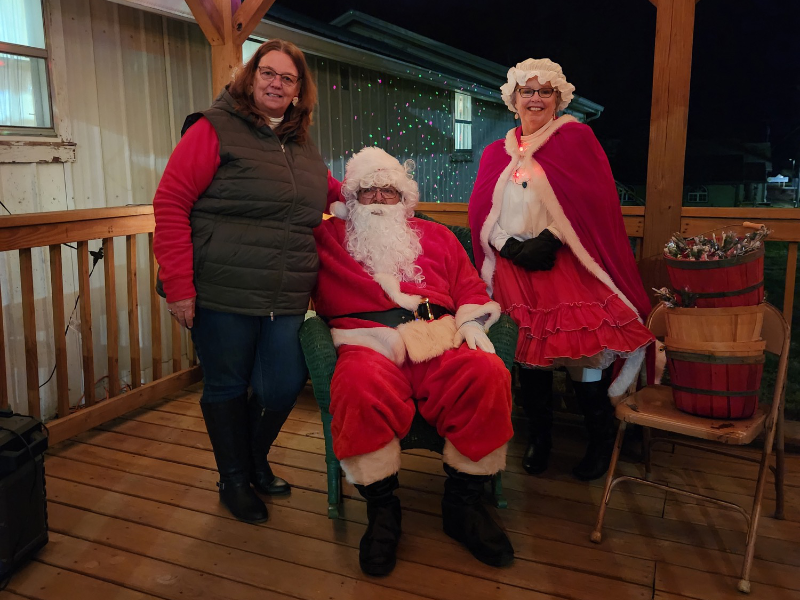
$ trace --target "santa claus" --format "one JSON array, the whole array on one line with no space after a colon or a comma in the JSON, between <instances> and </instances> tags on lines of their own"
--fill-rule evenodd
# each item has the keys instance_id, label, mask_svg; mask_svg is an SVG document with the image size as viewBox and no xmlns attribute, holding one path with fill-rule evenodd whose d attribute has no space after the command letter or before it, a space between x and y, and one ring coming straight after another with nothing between
<instances>
[{"instance_id":1,"label":"santa claus","mask_svg":"<svg viewBox=\"0 0 800 600\"><path fill-rule=\"evenodd\" d=\"M334 216L314 230L321 265L314 300L318 313L329 322L338 357L331 385L332 430L334 450L346 475L367 502L368 526L360 545L360 568L369 575L387 575L394 567L401 526L400 500L394 496L400 467L400 440L408 433L416 410L445 438L443 458L447 476L442 504L444 532L463 543L476 558L490 565L503 566L513 561L513 549L505 533L492 519L481 502L484 483L505 466L507 441L512 437L510 376L484 331L500 317L500 306L488 297L485 286L456 237L442 225L412 217L420 192L410 173L414 163L403 165L381 149L370 147L359 152L348 162L342 189L346 202L332 205Z\"/></svg>"}]
</instances>

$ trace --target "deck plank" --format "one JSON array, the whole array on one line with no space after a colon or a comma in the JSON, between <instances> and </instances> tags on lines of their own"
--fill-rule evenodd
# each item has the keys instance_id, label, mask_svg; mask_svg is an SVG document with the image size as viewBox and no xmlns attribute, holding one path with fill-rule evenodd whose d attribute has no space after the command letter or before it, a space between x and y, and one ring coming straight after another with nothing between
<instances>
[{"instance_id":1,"label":"deck plank","mask_svg":"<svg viewBox=\"0 0 800 600\"><path fill-rule=\"evenodd\" d=\"M690 546L683 543L651 539L642 535L628 535L616 531L607 535L605 543L597 547L588 541L588 528L563 519L552 519L508 511L499 511L500 517L511 532L518 551L528 547L525 543L528 537L538 542L524 555L549 562L561 560L564 566L569 566L570 548L563 549L567 557L559 560L559 553L548 546L546 540L573 543L575 563L584 564L587 558L577 546L600 550L609 554L609 558L624 564L623 557L667 560L689 566L702 564L710 570L727 574L736 574L741 557ZM88 460L102 467L119 468L128 473L152 474L157 470L153 461L144 457L130 456L120 452L104 452L100 448L85 447L59 449L60 455L80 460ZM170 466L170 477L180 484L198 486L209 491L214 490L215 475L212 471L186 466ZM755 560L753 581L782 580L788 586L800 586L793 567ZM272 499L273 505L277 502L324 515L326 501L303 490L296 490L293 494L285 499ZM419 522L427 525L414 531L421 536L435 536L445 539L434 517L406 511L404 515L404 529L408 531L409 523ZM120 491L148 489L146 485L121 473L118 478L124 481L124 487L117 487L113 474L106 474L102 486L112 485ZM366 521L362 502L345 500L345 514L347 519L362 523ZM294 477L299 475L301 483L308 484L311 480L304 478L302 470L285 470L276 465L276 472L298 484ZM630 577L631 569L622 569L620 576L641 582L638 576ZM64 475L56 463L48 467L50 474ZM607 561L599 561L598 571L608 567ZM780 546L772 552L777 555L786 548ZM743 535L739 537L740 553L743 547ZM162 448L159 452L169 454L170 448ZM614 567L609 572L618 573L621 567ZM210 458L202 462L213 467ZM116 434L107 439L120 439L120 435ZM217 506L218 514L225 514L224 510ZM98 477L103 474L102 468L96 471ZM513 537L516 532L524 535L520 538ZM81 475L88 482L91 475ZM202 506L199 502L195 509L201 510ZM79 466L72 470L82 471ZM764 551L770 551L769 544ZM318 485L323 486L321 479Z\"/></svg>"},{"instance_id":2,"label":"deck plank","mask_svg":"<svg viewBox=\"0 0 800 600\"><path fill-rule=\"evenodd\" d=\"M656 570L655 589L691 598L721 600L741 600L743 596L736 588L739 577L725 577L710 574L700 570L659 563ZM749 600L800 600L800 591L787 589L773 586L766 583L760 583L751 587L751 593L746 596Z\"/></svg>"},{"instance_id":3,"label":"deck plank","mask_svg":"<svg viewBox=\"0 0 800 600\"><path fill-rule=\"evenodd\" d=\"M190 598L201 600L220 600L234 598L245 600L263 600L265 593L264 589L228 580L194 569L190 569L123 550L54 532L50 537L50 541L39 554L38 560L57 568L69 569L86 576L98 578L119 585L124 585L138 591L168 600L183 600ZM270 597L279 600L289 600L291 596L271 592ZM157 538L148 540L154 547L161 541Z\"/></svg>"},{"instance_id":4,"label":"deck plank","mask_svg":"<svg viewBox=\"0 0 800 600\"><path fill-rule=\"evenodd\" d=\"M88 576L66 569L60 569L38 561L30 563L12 578L7 587L8 592L15 592L28 599L41 600L83 600L92 599L115 600L157 600L157 596L148 595L95 577L96 573Z\"/></svg>"},{"instance_id":5,"label":"deck plank","mask_svg":"<svg viewBox=\"0 0 800 600\"><path fill-rule=\"evenodd\" d=\"M508 445L509 464L503 480L510 509L494 512L515 546L517 561L508 569L495 569L479 563L441 530L441 494L445 480L439 455L423 451L404 452L399 495L403 508L403 536L398 552L398 567L389 578L364 577L358 566L358 545L367 521L365 504L352 485L344 482L342 519L327 519L324 443L318 408L307 386L268 457L276 473L294 485L292 495L266 499L271 519L257 526L240 523L219 503L215 463L199 404L203 387L196 385L153 402L50 449L46 459L51 541L0 595L0 600L76 600L85 598L234 600L254 598L313 600L387 599L480 600L486 598L596 600L731 600L742 598L736 588L745 545L743 519L731 511L652 488L620 486L606 514L604 542L596 546L588 540L602 493L603 480L580 484L567 474L585 447L585 432L578 424L559 424L550 469L539 478L524 473L519 460L525 448L524 420L514 413L517 434ZM787 521L762 517L751 578L753 599L800 600L800 514L800 456L787 459ZM758 466L688 448L660 445L653 451L654 479L749 505ZM622 473L641 476L634 439L619 464ZM775 503L771 473L765 493L764 514L769 515ZM758 449L733 449L745 456L760 456Z\"/></svg>"},{"instance_id":6,"label":"deck plank","mask_svg":"<svg viewBox=\"0 0 800 600\"><path fill-rule=\"evenodd\" d=\"M197 525L198 530L221 544L228 543L272 556L311 566L325 563L336 565L336 572L344 572L354 577L360 576L357 565L357 549L363 526L340 531L340 526L323 515L313 515L282 506L270 505L271 519L264 526L271 530L269 537L262 535L255 528L233 521L220 506L215 494L211 491L183 489L160 482L152 485L137 479L134 483L141 493L156 500L137 499L110 491L87 493L81 507L106 514L113 514L161 528L185 527L182 522L198 518L196 511L214 511L213 519L229 519L213 528L209 525ZM422 538L416 535L416 528L405 523L405 532L398 557L421 568L436 567L443 572L435 578L448 583L440 594L445 594L445 588L459 586L451 579L452 571L459 573L460 584L482 594L491 593L492 587L486 588L484 579L513 586L580 598L581 592L590 589L606 589L611 596L622 598L649 598L653 565L638 560L636 578L648 586L628 584L613 577L623 578L625 570L634 571L623 560L617 568L597 550L571 552L567 544L557 545L547 560L564 563L572 572L550 565L525 562L525 556L535 556L529 545L523 544L517 568L506 570L492 569L474 561L461 547L442 535L438 540ZM70 477L71 483L53 477L52 486L55 501L74 506L81 501L74 490L80 484L75 481L77 469L67 473L60 461L56 468L56 477ZM167 512L158 509L163 499L177 497L180 492L181 507L174 506ZM599 566L612 572L599 576L575 571L579 569L586 571ZM411 573L410 578L428 580L430 573ZM119 488L106 478L101 484L128 491L125 487ZM458 596L436 595L442 598L465 597L462 589ZM224 532L218 541L214 538L213 531ZM335 544L344 544L350 548L347 553ZM350 560L345 566L339 562L348 556ZM188 529L181 529L182 534L193 535ZM533 552L540 552L544 548L534 546ZM435 528L440 532L440 521Z\"/></svg>"}]
</instances>

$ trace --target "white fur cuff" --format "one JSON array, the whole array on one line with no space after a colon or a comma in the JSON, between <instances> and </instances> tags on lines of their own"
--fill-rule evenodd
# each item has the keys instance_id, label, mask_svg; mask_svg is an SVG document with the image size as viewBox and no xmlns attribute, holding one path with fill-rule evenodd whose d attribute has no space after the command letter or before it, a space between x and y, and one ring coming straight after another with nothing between
<instances>
[{"instance_id":1,"label":"white fur cuff","mask_svg":"<svg viewBox=\"0 0 800 600\"><path fill-rule=\"evenodd\" d=\"M482 458L478 461L472 461L457 450L447 438L444 444L443 455L443 461L460 472L472 475L493 475L505 468L506 463L507 443L503 445Z\"/></svg>"},{"instance_id":2,"label":"white fur cuff","mask_svg":"<svg viewBox=\"0 0 800 600\"><path fill-rule=\"evenodd\" d=\"M440 356L455 346L453 342L456 331L454 318L450 315L446 315L439 319L432 321L416 320L401 324L396 328L402 339L407 353L410 360L415 363L421 363Z\"/></svg>"},{"instance_id":3,"label":"white fur cuff","mask_svg":"<svg viewBox=\"0 0 800 600\"><path fill-rule=\"evenodd\" d=\"M608 395L613 405L618 404L622 395L632 386L639 374L645 356L647 344L637 349L627 357L619 373L610 386L608 391Z\"/></svg>"},{"instance_id":4,"label":"white fur cuff","mask_svg":"<svg viewBox=\"0 0 800 600\"><path fill-rule=\"evenodd\" d=\"M501 313L501 308L499 304L493 300L482 305L474 304L466 304L462 305L457 309L455 317L456 325L457 330L466 322L474 320L478 320L482 322L485 330L488 330L492 325L498 321Z\"/></svg>"},{"instance_id":5,"label":"white fur cuff","mask_svg":"<svg viewBox=\"0 0 800 600\"><path fill-rule=\"evenodd\" d=\"M346 207L346 204L340 201L335 201L330 206L330 213L334 216L343 220L346 220L348 215L348 211Z\"/></svg>"},{"instance_id":6,"label":"white fur cuff","mask_svg":"<svg viewBox=\"0 0 800 600\"><path fill-rule=\"evenodd\" d=\"M340 464L348 482L352 484L367 485L379 481L400 471L400 442L396 436L384 447L369 453L341 459Z\"/></svg>"}]
</instances>

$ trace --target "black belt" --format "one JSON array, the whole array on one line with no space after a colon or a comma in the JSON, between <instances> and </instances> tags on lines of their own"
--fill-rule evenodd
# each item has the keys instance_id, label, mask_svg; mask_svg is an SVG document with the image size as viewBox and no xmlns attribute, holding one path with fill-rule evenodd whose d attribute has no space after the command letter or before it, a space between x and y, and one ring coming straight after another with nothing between
<instances>
[{"instance_id":1,"label":"black belt","mask_svg":"<svg viewBox=\"0 0 800 600\"><path fill-rule=\"evenodd\" d=\"M395 308L383 311L363 312L340 315L329 317L328 320L347 318L354 318L376 322L389 327L396 327L404 323L416 320L420 320L433 321L445 315L454 314L445 307L431 303L426 299L423 301L414 312L401 308Z\"/></svg>"}]
</instances>

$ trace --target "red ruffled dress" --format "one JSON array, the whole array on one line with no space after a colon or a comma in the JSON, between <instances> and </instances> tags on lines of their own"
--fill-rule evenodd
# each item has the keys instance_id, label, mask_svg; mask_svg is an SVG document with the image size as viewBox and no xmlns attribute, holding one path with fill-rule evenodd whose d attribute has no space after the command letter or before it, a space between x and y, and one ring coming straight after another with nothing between
<instances>
[{"instance_id":1,"label":"red ruffled dress","mask_svg":"<svg viewBox=\"0 0 800 600\"><path fill-rule=\"evenodd\" d=\"M571 250L565 245L558 249L554 268L548 271L528 271L497 255L497 261L494 276L494 298L520 327L515 358L517 362L530 367L566 367L606 368L617 358L626 356L651 342L652 334L638 320L636 313L580 263Z\"/></svg>"},{"instance_id":2,"label":"red ruffled dress","mask_svg":"<svg viewBox=\"0 0 800 600\"><path fill-rule=\"evenodd\" d=\"M555 265L550 271L529 271L500 256L495 249L496 266L493 278L494 298L520 327L515 361L531 367L549 368L562 366L603 369L653 341L652 333L638 320L638 315L619 296L583 265L566 243L557 252ZM520 138L520 155L510 178L504 187L501 210L489 240L502 248L501 241L510 235L522 240L534 237L547 227L561 238L557 225L541 195L552 189L546 181L545 175L525 159L549 137L554 123L534 134Z\"/></svg>"}]
</instances>

